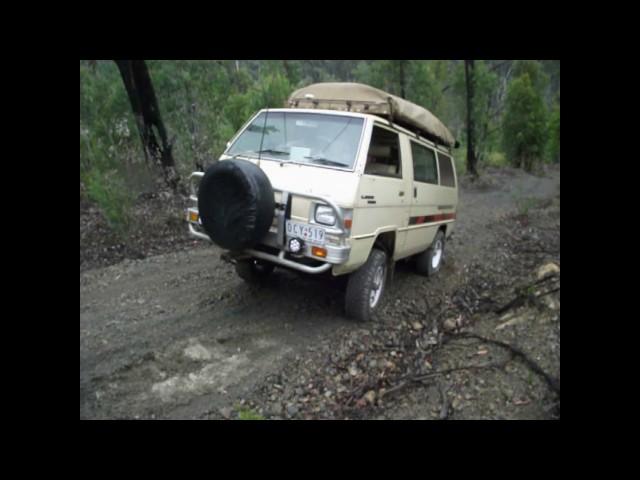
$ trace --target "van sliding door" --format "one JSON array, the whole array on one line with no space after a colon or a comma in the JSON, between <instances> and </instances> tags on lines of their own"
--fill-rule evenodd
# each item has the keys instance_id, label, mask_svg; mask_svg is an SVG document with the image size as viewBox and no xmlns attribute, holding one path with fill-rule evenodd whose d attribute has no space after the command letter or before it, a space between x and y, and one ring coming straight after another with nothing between
<instances>
[{"instance_id":1,"label":"van sliding door","mask_svg":"<svg viewBox=\"0 0 640 480\"><path fill-rule=\"evenodd\" d=\"M433 149L409 139L413 173L411 193L411 204L405 248L408 255L415 254L425 250L431 244L439 226L438 220L439 208L444 199L442 189L439 185L439 173L436 153Z\"/></svg>"}]
</instances>

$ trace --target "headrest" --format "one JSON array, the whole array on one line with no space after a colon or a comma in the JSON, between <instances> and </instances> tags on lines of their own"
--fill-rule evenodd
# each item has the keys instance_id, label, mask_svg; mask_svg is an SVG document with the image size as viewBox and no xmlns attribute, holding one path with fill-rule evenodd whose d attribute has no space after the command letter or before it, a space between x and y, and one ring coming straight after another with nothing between
<instances>
[{"instance_id":1,"label":"headrest","mask_svg":"<svg viewBox=\"0 0 640 480\"><path fill-rule=\"evenodd\" d=\"M390 157L391 155L391 147L387 145L370 145L368 154L375 157Z\"/></svg>"},{"instance_id":2,"label":"headrest","mask_svg":"<svg viewBox=\"0 0 640 480\"><path fill-rule=\"evenodd\" d=\"M396 175L396 166L392 165L383 164L377 163L373 163L367 165L365 169L365 174L375 174L379 175L392 176Z\"/></svg>"}]
</instances>

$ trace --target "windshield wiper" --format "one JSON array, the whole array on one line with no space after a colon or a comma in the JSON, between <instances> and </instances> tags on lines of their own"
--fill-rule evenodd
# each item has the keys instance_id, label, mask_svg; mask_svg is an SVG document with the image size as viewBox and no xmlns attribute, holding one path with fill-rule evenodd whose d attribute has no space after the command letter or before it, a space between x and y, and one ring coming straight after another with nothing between
<instances>
[{"instance_id":1,"label":"windshield wiper","mask_svg":"<svg viewBox=\"0 0 640 480\"><path fill-rule=\"evenodd\" d=\"M303 158L309 159L313 162L321 163L321 164L333 166L344 167L350 167L348 166L350 165L339 162L334 161L323 157L318 157L306 156Z\"/></svg>"},{"instance_id":2,"label":"windshield wiper","mask_svg":"<svg viewBox=\"0 0 640 480\"><path fill-rule=\"evenodd\" d=\"M249 155L251 153L256 153L253 151L246 151L244 152L240 152L236 153L231 156L231 159L236 159L237 157L242 156L250 158L255 158Z\"/></svg>"},{"instance_id":3,"label":"windshield wiper","mask_svg":"<svg viewBox=\"0 0 640 480\"><path fill-rule=\"evenodd\" d=\"M266 153L277 154L288 155L291 153L290 152L273 149L264 149L257 152L255 152L259 154Z\"/></svg>"},{"instance_id":4,"label":"windshield wiper","mask_svg":"<svg viewBox=\"0 0 640 480\"><path fill-rule=\"evenodd\" d=\"M262 149L264 150L256 151L250 150L242 152L237 153L231 156L233 160L239 156L244 156L250 158L258 158L255 156L264 153L289 155L289 152L272 149Z\"/></svg>"}]
</instances>

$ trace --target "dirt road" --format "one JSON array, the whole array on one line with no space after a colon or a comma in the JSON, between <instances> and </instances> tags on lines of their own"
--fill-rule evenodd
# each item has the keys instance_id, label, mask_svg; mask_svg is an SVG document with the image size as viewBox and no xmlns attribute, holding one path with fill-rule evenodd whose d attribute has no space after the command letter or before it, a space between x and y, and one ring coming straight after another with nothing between
<instances>
[{"instance_id":1,"label":"dirt road","mask_svg":"<svg viewBox=\"0 0 640 480\"><path fill-rule=\"evenodd\" d=\"M421 303L425 291L436 291L443 298L453 293L468 272L469 264L493 262L487 250L499 240L500 233L489 227L507 213L525 209L534 199L559 199L560 173L556 167L540 177L509 170L488 173L485 184L461 188L458 220L455 234L448 247L446 266L437 278L429 279L417 276L406 266L399 266L393 284L388 290L384 308L371 325L354 325L343 316L343 283L332 279L309 277L278 269L268 287L250 287L237 277L232 266L220 260L221 250L214 246L203 245L192 249L82 272L80 279L80 418L209 418L230 417L243 399L261 398L257 392L269 378L308 358L322 346L330 349L333 342L406 316L396 300L402 297L422 309L428 308ZM387 409L385 418L420 418L429 416L407 397L398 405ZM274 413L260 406L261 415L279 418L295 417L298 407L286 412L287 404L270 396L277 406ZM548 369L559 373L559 337L557 357L549 357ZM465 416L470 418L483 418L488 415L472 406ZM284 384L283 388L295 396L295 387ZM538 409L529 416L540 416Z\"/></svg>"}]
</instances>

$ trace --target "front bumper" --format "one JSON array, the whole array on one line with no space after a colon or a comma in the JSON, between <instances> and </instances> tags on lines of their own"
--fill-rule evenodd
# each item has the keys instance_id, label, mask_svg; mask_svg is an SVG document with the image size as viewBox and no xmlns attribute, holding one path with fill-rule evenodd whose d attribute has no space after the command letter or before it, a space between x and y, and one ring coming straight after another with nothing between
<instances>
[{"instance_id":1,"label":"front bumper","mask_svg":"<svg viewBox=\"0 0 640 480\"><path fill-rule=\"evenodd\" d=\"M345 221L342 210L329 198L303 193L273 189L282 192L282 203L276 207L274 214L275 221L270 230L261 241L261 244L276 250L277 254L255 249L246 249L245 253L257 258L306 273L321 273L327 271L334 265L346 263L349 258L351 246L347 244L345 239L349 231L344 225ZM334 238L341 239L336 243L326 242L322 247L326 252L326 256L320 257L313 254L312 249L315 245L304 241L304 247L299 255L293 256L287 252L287 247L290 236L286 234L285 224L286 220L287 202L291 202L293 196L299 196L311 199L317 203L327 205L333 209L337 219L336 226L325 228L326 233ZM204 174L203 172L193 172L190 178L191 190L190 200L196 205L187 209L186 213L190 235L195 238L212 241L203 229L198 215L195 180L200 180ZM300 260L304 258L319 262L318 266L311 266Z\"/></svg>"}]
</instances>

